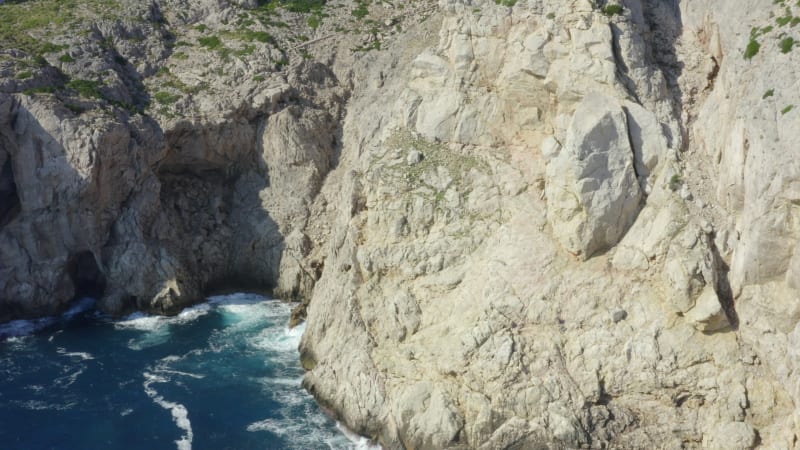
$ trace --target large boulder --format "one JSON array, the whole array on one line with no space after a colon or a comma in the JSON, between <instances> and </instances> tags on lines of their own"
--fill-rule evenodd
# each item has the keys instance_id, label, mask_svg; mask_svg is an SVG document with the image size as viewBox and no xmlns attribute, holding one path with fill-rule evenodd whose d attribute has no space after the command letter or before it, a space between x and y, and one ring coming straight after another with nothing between
<instances>
[{"instance_id":1,"label":"large boulder","mask_svg":"<svg viewBox=\"0 0 800 450\"><path fill-rule=\"evenodd\" d=\"M586 259L615 245L622 237L634 220L640 208L641 192L634 168L634 155L629 138L625 113L616 99L595 93L586 96L577 107L568 129L564 147L550 162L547 169L547 180L546 193L548 204L548 218L555 236L565 249L581 258Z\"/></svg>"}]
</instances>

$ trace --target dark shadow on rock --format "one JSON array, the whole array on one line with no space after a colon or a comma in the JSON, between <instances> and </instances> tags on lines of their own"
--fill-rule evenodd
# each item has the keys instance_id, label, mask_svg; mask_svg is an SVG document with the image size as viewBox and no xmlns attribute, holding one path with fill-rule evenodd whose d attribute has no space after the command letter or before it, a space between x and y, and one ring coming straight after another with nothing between
<instances>
[{"instance_id":1,"label":"dark shadow on rock","mask_svg":"<svg viewBox=\"0 0 800 450\"><path fill-rule=\"evenodd\" d=\"M68 163L70 157L61 140L46 130L18 96L0 94L0 138L5 155L0 186L0 204L3 210L0 232L0 276L4 280L0 287L0 321L59 314L65 310L77 294L95 294L102 291L104 276L91 251L82 254L85 249L96 247L99 242L89 237L96 234L93 209L86 194L93 189L89 180ZM72 114L52 96L35 101L48 102L53 115L59 120L68 119ZM41 169L46 163L50 171L43 174Z\"/></svg>"},{"instance_id":2,"label":"dark shadow on rock","mask_svg":"<svg viewBox=\"0 0 800 450\"><path fill-rule=\"evenodd\" d=\"M730 268L720 255L719 251L714 242L714 235L712 234L709 238L713 259L713 265L716 269L717 273L717 284L715 287L718 299L725 313L732 330L738 330L740 322L735 307L734 298L730 284L729 275Z\"/></svg>"},{"instance_id":3,"label":"dark shadow on rock","mask_svg":"<svg viewBox=\"0 0 800 450\"><path fill-rule=\"evenodd\" d=\"M0 230L20 214L20 204L13 172L12 163L11 159L6 156L5 162L0 170Z\"/></svg>"},{"instance_id":4,"label":"dark shadow on rock","mask_svg":"<svg viewBox=\"0 0 800 450\"><path fill-rule=\"evenodd\" d=\"M75 298L82 298L86 297L95 298L101 298L104 294L106 283L105 276L99 267L95 253L85 250L77 253L70 257L67 267L68 272L74 286Z\"/></svg>"},{"instance_id":5,"label":"dark shadow on rock","mask_svg":"<svg viewBox=\"0 0 800 450\"><path fill-rule=\"evenodd\" d=\"M643 27L639 31L647 43L645 51L645 61L648 66L658 68L664 76L673 101L673 114L678 120L681 116L682 104L684 100L678 81L684 67L684 63L679 58L676 51L676 44L683 31L683 25L680 7L678 0L643 0L632 2L622 2L634 17L630 25ZM622 56L620 46L620 39L623 32L618 25L612 22L611 26L612 34L612 45L617 68L617 76L637 103L641 103L640 98L636 85L630 77L630 69L626 64ZM667 127L663 127L670 146L674 142L675 138ZM641 11L637 8L629 8L632 3L641 5ZM681 130L685 137L687 130Z\"/></svg>"}]
</instances>

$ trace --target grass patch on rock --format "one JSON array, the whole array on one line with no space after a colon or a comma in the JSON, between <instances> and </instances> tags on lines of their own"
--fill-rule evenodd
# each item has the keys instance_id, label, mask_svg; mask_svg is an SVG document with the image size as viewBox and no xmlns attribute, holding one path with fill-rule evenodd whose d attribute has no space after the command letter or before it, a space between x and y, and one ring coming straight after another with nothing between
<instances>
[{"instance_id":1,"label":"grass patch on rock","mask_svg":"<svg viewBox=\"0 0 800 450\"><path fill-rule=\"evenodd\" d=\"M218 49L222 46L222 42L220 38L215 35L210 36L206 36L198 38L198 41L200 45L210 50Z\"/></svg>"}]
</instances>

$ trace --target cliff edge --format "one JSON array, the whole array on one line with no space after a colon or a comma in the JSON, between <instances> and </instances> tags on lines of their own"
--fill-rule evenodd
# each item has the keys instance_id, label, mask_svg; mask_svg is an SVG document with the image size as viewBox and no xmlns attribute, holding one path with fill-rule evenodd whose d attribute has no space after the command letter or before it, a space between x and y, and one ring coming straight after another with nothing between
<instances>
[{"instance_id":1,"label":"cliff edge","mask_svg":"<svg viewBox=\"0 0 800 450\"><path fill-rule=\"evenodd\" d=\"M0 59L0 320L56 313L77 296L92 295L112 314L138 309L170 314L217 288L263 289L307 305L307 328L300 347L307 389L349 427L389 448L796 448L800 421L800 383L795 375L800 331L798 229L798 55L795 44L800 7L790 2L734 1L723 5L660 0L451 0L406 2L234 1L81 2L48 24L22 19L53 3L45 0L0 5L0 17L23 32L2 34Z\"/></svg>"}]
</instances>

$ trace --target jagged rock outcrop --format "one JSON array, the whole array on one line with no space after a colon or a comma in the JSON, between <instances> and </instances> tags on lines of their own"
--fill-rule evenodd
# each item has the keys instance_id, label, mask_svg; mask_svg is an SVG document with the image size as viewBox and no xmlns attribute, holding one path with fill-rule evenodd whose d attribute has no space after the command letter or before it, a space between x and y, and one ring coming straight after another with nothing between
<instances>
[{"instance_id":1,"label":"jagged rock outcrop","mask_svg":"<svg viewBox=\"0 0 800 450\"><path fill-rule=\"evenodd\" d=\"M723 61L718 30L746 29L730 18L718 19L725 27L708 25L718 13L697 5L627 1L618 16L588 2L519 2L510 8L488 2L441 1L442 25L438 43L410 58L396 49L407 74L385 80L380 89L355 92L345 126L343 159L353 158L356 170L343 185L344 199L354 206L341 211L324 271L310 304L308 327L302 345L307 387L347 423L390 448L686 448L791 448L795 443L790 381L777 382L794 365L782 353L765 356L790 338L745 340L735 273L751 274L730 259L737 214L715 198L708 164L740 177L743 172L704 156L706 136L726 135L704 110L716 91L727 96L718 77L742 70L744 42L732 42ZM398 99L391 110L375 111L374 98ZM775 261L764 272L789 261L790 243ZM427 166L405 157L419 150ZM681 18L688 7L699 24ZM794 321L777 320L787 330L794 329ZM381 131L368 119L380 114ZM363 151L347 153L355 141ZM782 243L794 242L791 235L781 234ZM793 304L792 296L783 291L780 297ZM481 198L481 212L470 209ZM764 357L783 362L762 364ZM726 59L738 59L728 70Z\"/></svg>"},{"instance_id":2,"label":"jagged rock outcrop","mask_svg":"<svg viewBox=\"0 0 800 450\"><path fill-rule=\"evenodd\" d=\"M91 32L57 41L71 46L67 57L45 52L46 63L21 73L25 50L7 50L0 67L0 318L53 313L78 293L99 295L110 312L133 308L172 312L213 288L230 286L270 288L283 297L310 300L301 351L306 387L346 425L390 448L796 448L800 421L798 270L797 183L797 54L786 40L800 7L780 1L769 5L628 0L622 2L445 0L368 6L373 30L337 30L352 10L325 9L333 15L316 32L302 12L281 13L292 26L278 27L275 16L257 14L257 2L131 2L120 14L141 15L145 21L100 18ZM27 93L53 85L55 94ZM103 85L80 82L96 75Z\"/></svg>"},{"instance_id":3,"label":"jagged rock outcrop","mask_svg":"<svg viewBox=\"0 0 800 450\"><path fill-rule=\"evenodd\" d=\"M548 217L555 236L569 252L585 259L616 244L634 221L640 207L641 193L634 166L634 152L630 141L625 112L614 98L589 93L577 107L567 131L565 146L547 165L546 195L548 204Z\"/></svg>"},{"instance_id":4,"label":"jagged rock outcrop","mask_svg":"<svg viewBox=\"0 0 800 450\"><path fill-rule=\"evenodd\" d=\"M221 72L209 78L208 64L221 56L184 42L183 57L174 58L175 32L210 13L209 23L220 27L237 6L225 3L194 4L176 16L176 5L128 2L110 18L94 21L87 34L53 36L65 54L46 53L37 69L28 71L22 80L15 76L32 55L13 49L2 55L3 80L0 84L0 119L3 206L1 210L0 319L53 314L68 307L73 298L87 295L99 298L102 309L117 314L137 309L173 314L211 290L233 287L270 290L287 299L300 299L308 295L317 276L308 259L312 246L306 229L323 179L338 159L339 118L346 92L325 66L311 62L238 83L234 93L220 97L217 90L227 90L234 78ZM250 52L278 52L263 43L247 47ZM154 83L161 89L183 90L183 97L146 88ZM188 52L197 57L191 70L182 70ZM250 69L262 72L274 63L266 61Z\"/></svg>"}]
</instances>

